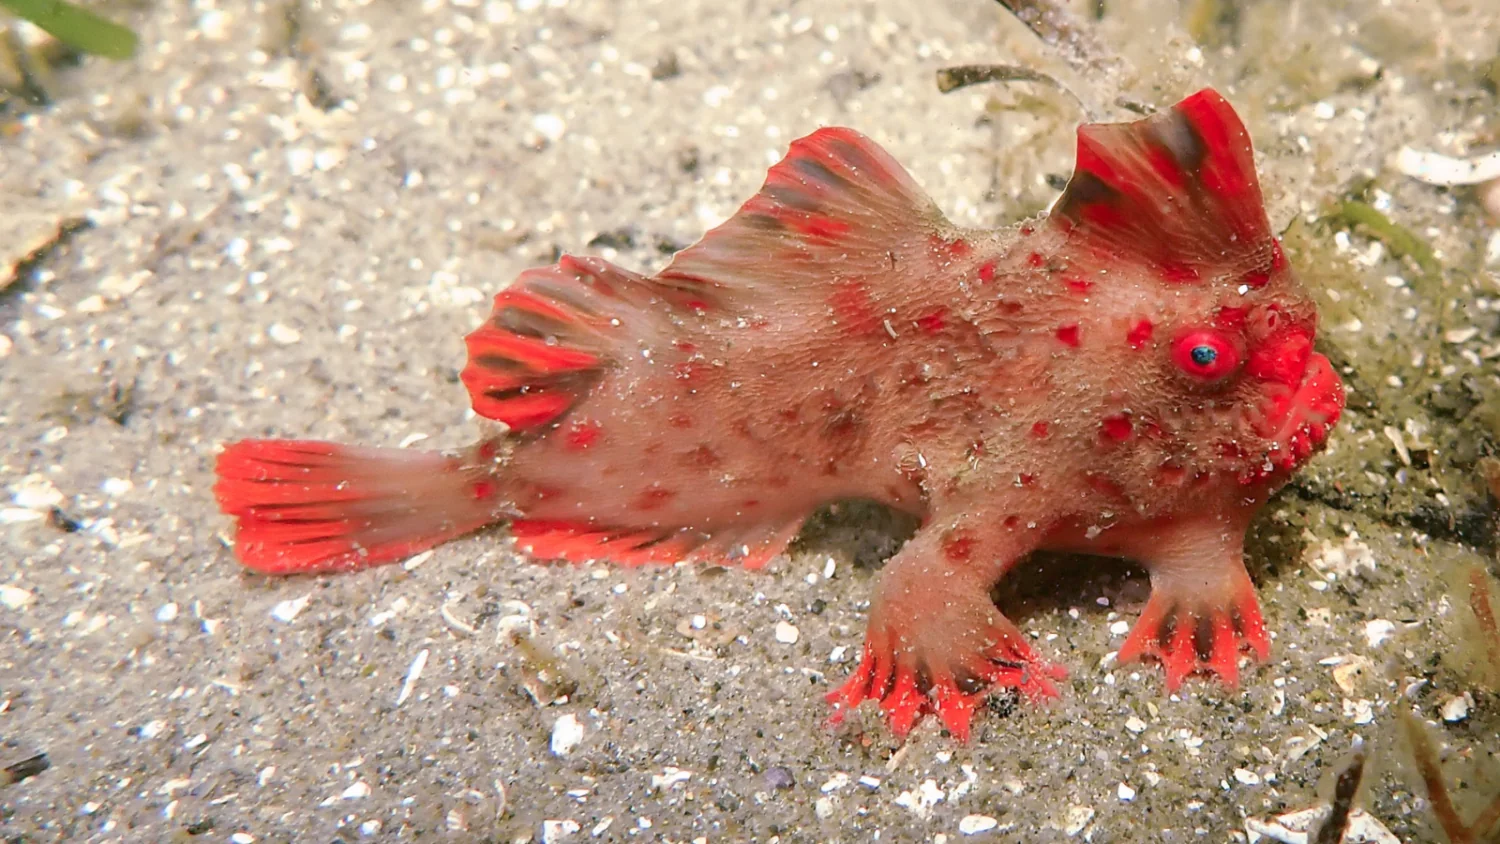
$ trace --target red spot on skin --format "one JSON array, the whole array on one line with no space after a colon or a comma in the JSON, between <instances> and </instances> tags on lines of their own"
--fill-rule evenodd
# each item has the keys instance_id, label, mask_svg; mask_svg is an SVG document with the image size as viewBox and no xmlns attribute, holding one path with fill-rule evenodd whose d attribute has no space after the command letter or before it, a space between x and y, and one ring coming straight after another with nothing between
<instances>
[{"instance_id":1,"label":"red spot on skin","mask_svg":"<svg viewBox=\"0 0 1500 844\"><path fill-rule=\"evenodd\" d=\"M981 265L978 271L978 278L981 283L985 284L989 284L994 281L996 274L996 261L990 260Z\"/></svg>"},{"instance_id":2,"label":"red spot on skin","mask_svg":"<svg viewBox=\"0 0 1500 844\"><path fill-rule=\"evenodd\" d=\"M1186 471L1183 467L1168 463L1164 463L1157 468L1155 481L1156 485L1173 487L1180 486L1186 478Z\"/></svg>"},{"instance_id":3,"label":"red spot on skin","mask_svg":"<svg viewBox=\"0 0 1500 844\"><path fill-rule=\"evenodd\" d=\"M692 343L684 341L677 341L673 343L674 348L685 353L692 353L697 350L697 346Z\"/></svg>"},{"instance_id":4,"label":"red spot on skin","mask_svg":"<svg viewBox=\"0 0 1500 844\"><path fill-rule=\"evenodd\" d=\"M749 326L754 329L762 330L770 326L772 323L769 318L762 316L758 316L750 319Z\"/></svg>"},{"instance_id":5,"label":"red spot on skin","mask_svg":"<svg viewBox=\"0 0 1500 844\"><path fill-rule=\"evenodd\" d=\"M1117 443L1123 442L1129 439L1133 431L1133 424L1126 414L1117 414L1105 418L1101 421L1100 428L1101 437L1108 442Z\"/></svg>"},{"instance_id":6,"label":"red spot on skin","mask_svg":"<svg viewBox=\"0 0 1500 844\"><path fill-rule=\"evenodd\" d=\"M1188 265L1176 262L1165 262L1159 266L1159 272L1163 280L1170 283L1183 284L1190 284L1200 281L1200 275L1197 269Z\"/></svg>"},{"instance_id":7,"label":"red spot on skin","mask_svg":"<svg viewBox=\"0 0 1500 844\"><path fill-rule=\"evenodd\" d=\"M476 500L484 500L493 496L496 490L495 486L491 481L482 480L474 483L471 488L472 497Z\"/></svg>"},{"instance_id":8,"label":"red spot on skin","mask_svg":"<svg viewBox=\"0 0 1500 844\"><path fill-rule=\"evenodd\" d=\"M752 509L759 506L760 502L755 499L746 499L741 506L745 509Z\"/></svg>"},{"instance_id":9,"label":"red spot on skin","mask_svg":"<svg viewBox=\"0 0 1500 844\"><path fill-rule=\"evenodd\" d=\"M1064 277L1064 282L1069 289L1078 293L1087 293L1093 286L1092 282L1073 276Z\"/></svg>"},{"instance_id":10,"label":"red spot on skin","mask_svg":"<svg viewBox=\"0 0 1500 844\"><path fill-rule=\"evenodd\" d=\"M1032 425L1031 432L1034 437L1041 438L1046 438L1049 434L1050 426L1047 421L1037 421Z\"/></svg>"},{"instance_id":11,"label":"red spot on skin","mask_svg":"<svg viewBox=\"0 0 1500 844\"><path fill-rule=\"evenodd\" d=\"M871 334L877 331L883 331L882 323L870 294L868 286L861 282L852 280L848 280L837 283L828 299L835 320L851 335Z\"/></svg>"},{"instance_id":12,"label":"red spot on skin","mask_svg":"<svg viewBox=\"0 0 1500 844\"><path fill-rule=\"evenodd\" d=\"M1077 324L1069 324L1057 328L1055 333L1058 340L1070 347L1078 347L1080 343L1079 328Z\"/></svg>"},{"instance_id":13,"label":"red spot on skin","mask_svg":"<svg viewBox=\"0 0 1500 844\"><path fill-rule=\"evenodd\" d=\"M682 461L685 465L696 468L709 469L717 467L721 463L721 459L715 450L706 445L701 445L682 455Z\"/></svg>"},{"instance_id":14,"label":"red spot on skin","mask_svg":"<svg viewBox=\"0 0 1500 844\"><path fill-rule=\"evenodd\" d=\"M653 487L643 491L635 500L633 507L644 512L660 508L676 496L674 491L658 487Z\"/></svg>"},{"instance_id":15,"label":"red spot on skin","mask_svg":"<svg viewBox=\"0 0 1500 844\"><path fill-rule=\"evenodd\" d=\"M1027 263L1030 267L1037 268L1041 268L1045 263L1044 257L1038 252L1031 252L1027 257Z\"/></svg>"},{"instance_id":16,"label":"red spot on skin","mask_svg":"<svg viewBox=\"0 0 1500 844\"><path fill-rule=\"evenodd\" d=\"M1019 524L1019 516L1011 515L1005 518L1004 523L1005 527L1010 528L1016 528Z\"/></svg>"},{"instance_id":17,"label":"red spot on skin","mask_svg":"<svg viewBox=\"0 0 1500 844\"><path fill-rule=\"evenodd\" d=\"M1149 439L1158 440L1165 438L1166 433L1162 427L1154 421L1148 421L1139 427L1141 436Z\"/></svg>"},{"instance_id":18,"label":"red spot on skin","mask_svg":"<svg viewBox=\"0 0 1500 844\"><path fill-rule=\"evenodd\" d=\"M688 300L683 304L689 309L700 315L706 312L710 309L710 304L702 300Z\"/></svg>"},{"instance_id":19,"label":"red spot on skin","mask_svg":"<svg viewBox=\"0 0 1500 844\"><path fill-rule=\"evenodd\" d=\"M1023 236L1028 236L1034 233L1035 229L1033 225L1028 223L1020 227L1020 234Z\"/></svg>"},{"instance_id":20,"label":"red spot on skin","mask_svg":"<svg viewBox=\"0 0 1500 844\"><path fill-rule=\"evenodd\" d=\"M582 451L593 445L600 439L602 432L601 426L593 421L578 420L571 423L565 438L567 449L575 451Z\"/></svg>"},{"instance_id":21,"label":"red spot on skin","mask_svg":"<svg viewBox=\"0 0 1500 844\"><path fill-rule=\"evenodd\" d=\"M1123 489L1116 483L1104 475L1096 473L1088 473L1086 479L1089 486L1094 491L1110 498L1121 498L1124 494Z\"/></svg>"},{"instance_id":22,"label":"red spot on skin","mask_svg":"<svg viewBox=\"0 0 1500 844\"><path fill-rule=\"evenodd\" d=\"M646 456L654 456L659 454L663 448L663 444L659 441L653 441L645 446L642 451Z\"/></svg>"},{"instance_id":23,"label":"red spot on skin","mask_svg":"<svg viewBox=\"0 0 1500 844\"><path fill-rule=\"evenodd\" d=\"M1022 487L1028 487L1033 485L1038 477L1033 473L1020 473L1017 477L1017 486Z\"/></svg>"},{"instance_id":24,"label":"red spot on skin","mask_svg":"<svg viewBox=\"0 0 1500 844\"><path fill-rule=\"evenodd\" d=\"M954 530L944 536L942 542L942 550L947 559L954 562L967 562L971 557L976 545L975 539L966 531Z\"/></svg>"},{"instance_id":25,"label":"red spot on skin","mask_svg":"<svg viewBox=\"0 0 1500 844\"><path fill-rule=\"evenodd\" d=\"M679 413L671 415L668 419L668 424L675 428L684 429L691 428L693 424L692 420L687 414Z\"/></svg>"},{"instance_id":26,"label":"red spot on skin","mask_svg":"<svg viewBox=\"0 0 1500 844\"><path fill-rule=\"evenodd\" d=\"M497 445L491 441L485 441L478 446L477 453L478 458L482 461L492 461L497 457L498 451Z\"/></svg>"},{"instance_id":27,"label":"red spot on skin","mask_svg":"<svg viewBox=\"0 0 1500 844\"><path fill-rule=\"evenodd\" d=\"M1239 329L1244 327L1249 313L1249 308L1231 307L1224 307L1219 309L1215 317L1215 324L1221 328L1230 329Z\"/></svg>"},{"instance_id":28,"label":"red spot on skin","mask_svg":"<svg viewBox=\"0 0 1500 844\"><path fill-rule=\"evenodd\" d=\"M938 309L915 320L917 326L928 334L935 334L943 330L946 326L947 308L938 308Z\"/></svg>"},{"instance_id":29,"label":"red spot on skin","mask_svg":"<svg viewBox=\"0 0 1500 844\"><path fill-rule=\"evenodd\" d=\"M771 476L766 483L773 488L785 488L790 485L790 476L780 474Z\"/></svg>"},{"instance_id":30,"label":"red spot on skin","mask_svg":"<svg viewBox=\"0 0 1500 844\"><path fill-rule=\"evenodd\" d=\"M969 255L972 249L969 243L961 238L949 240L937 235L932 235L928 242L934 251L951 259L960 259Z\"/></svg>"},{"instance_id":31,"label":"red spot on skin","mask_svg":"<svg viewBox=\"0 0 1500 844\"><path fill-rule=\"evenodd\" d=\"M1141 349L1151 340L1154 330L1154 324L1149 319L1140 319L1130 328L1127 334L1127 342L1133 349Z\"/></svg>"}]
</instances>

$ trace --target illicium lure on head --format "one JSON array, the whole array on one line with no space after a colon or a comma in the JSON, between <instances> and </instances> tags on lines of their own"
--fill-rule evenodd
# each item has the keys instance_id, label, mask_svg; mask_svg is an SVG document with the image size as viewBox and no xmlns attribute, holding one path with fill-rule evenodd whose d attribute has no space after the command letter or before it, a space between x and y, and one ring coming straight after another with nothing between
<instances>
[{"instance_id":1,"label":"illicium lure on head","mask_svg":"<svg viewBox=\"0 0 1500 844\"><path fill-rule=\"evenodd\" d=\"M216 496L237 523L236 553L248 568L275 574L342 571L391 562L497 521L508 521L519 546L536 558L644 563L701 560L758 567L783 550L809 512L832 500L866 497L919 516L923 527L880 572L861 665L830 698L838 712L877 699L898 734L930 712L964 740L975 708L995 688L1016 687L1035 699L1052 695L1063 670L1048 663L989 599L989 588L1029 552L1044 548L1133 558L1149 568L1153 593L1120 658L1155 657L1165 666L1169 689L1197 670L1235 682L1242 650L1264 660L1270 644L1241 555L1252 514L1322 443L1343 409L1343 387L1326 359L1312 351L1317 316L1268 227L1246 130L1224 98L1207 89L1146 120L1080 127L1075 173L1049 216L998 232L954 226L886 152L853 130L827 127L797 141L739 213L649 277L592 258L565 257L553 266L527 271L497 296L491 317L467 338L469 361L462 377L476 412L504 427L458 455L277 439L233 442L219 458Z\"/></svg>"}]
</instances>

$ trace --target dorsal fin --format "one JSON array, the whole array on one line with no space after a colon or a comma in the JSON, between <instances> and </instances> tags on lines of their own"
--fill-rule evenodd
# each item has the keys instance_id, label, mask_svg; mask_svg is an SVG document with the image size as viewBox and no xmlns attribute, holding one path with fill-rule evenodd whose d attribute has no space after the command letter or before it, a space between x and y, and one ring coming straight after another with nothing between
<instances>
[{"instance_id":1,"label":"dorsal fin","mask_svg":"<svg viewBox=\"0 0 1500 844\"><path fill-rule=\"evenodd\" d=\"M1164 279L1186 282L1227 278L1254 286L1265 284L1282 259L1266 217L1247 130L1228 102L1213 89L1204 89L1158 114L1130 123L1082 125L1078 130L1076 166L1071 179L1051 212L1050 221L1065 231L1069 241L1104 259L1133 259L1159 270Z\"/></svg>"},{"instance_id":2,"label":"dorsal fin","mask_svg":"<svg viewBox=\"0 0 1500 844\"><path fill-rule=\"evenodd\" d=\"M793 142L786 156L769 170L764 186L727 221L707 234L700 242L678 254L656 278L669 284L695 283L710 287L733 299L770 287L809 283L826 285L851 277L870 277L886 271L893 255L904 257L908 246L921 246L948 226L942 213L898 162L874 142L852 129L828 126Z\"/></svg>"},{"instance_id":3,"label":"dorsal fin","mask_svg":"<svg viewBox=\"0 0 1500 844\"><path fill-rule=\"evenodd\" d=\"M519 431L535 431L557 422L590 390L604 369L673 333L672 322L745 316L761 301L785 302L789 295L824 303L828 294L819 292L853 277L872 288L897 284L900 276L953 259L967 244L949 238L955 232L907 173L885 151L853 130L827 127L792 143L787 156L770 170L764 185L734 216L678 255L657 276L645 277L599 259L565 256L552 266L527 270L496 297L492 317L466 338L470 359L462 374L475 412Z\"/></svg>"}]
</instances>

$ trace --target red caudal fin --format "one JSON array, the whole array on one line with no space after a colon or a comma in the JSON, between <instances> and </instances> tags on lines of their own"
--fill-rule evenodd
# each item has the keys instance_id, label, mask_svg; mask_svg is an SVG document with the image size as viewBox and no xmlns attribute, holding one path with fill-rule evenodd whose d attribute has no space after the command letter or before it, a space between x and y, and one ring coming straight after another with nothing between
<instances>
[{"instance_id":1,"label":"red caudal fin","mask_svg":"<svg viewBox=\"0 0 1500 844\"><path fill-rule=\"evenodd\" d=\"M1206 88L1156 115L1130 123L1085 125L1079 128L1074 174L1051 212L1052 223L1066 231L1079 260L1091 254L1097 260L1134 259L1158 270L1165 281L1228 280L1258 288L1284 263L1269 227L1256 174L1249 134L1230 104L1217 92Z\"/></svg>"},{"instance_id":2,"label":"red caudal fin","mask_svg":"<svg viewBox=\"0 0 1500 844\"><path fill-rule=\"evenodd\" d=\"M319 441L249 440L232 443L218 457L215 494L222 510L237 520L235 554L246 567L267 574L313 573L352 570L396 561L493 522L504 515L492 461L470 460L434 452L354 447Z\"/></svg>"}]
</instances>

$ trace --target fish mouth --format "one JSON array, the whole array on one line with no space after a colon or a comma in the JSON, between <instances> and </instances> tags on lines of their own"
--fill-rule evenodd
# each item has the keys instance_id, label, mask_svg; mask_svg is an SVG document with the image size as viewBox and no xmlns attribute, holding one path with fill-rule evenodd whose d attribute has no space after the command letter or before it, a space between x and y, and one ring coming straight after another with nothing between
<instances>
[{"instance_id":1,"label":"fish mouth","mask_svg":"<svg viewBox=\"0 0 1500 844\"><path fill-rule=\"evenodd\" d=\"M1295 389L1283 387L1269 398L1264 414L1256 423L1256 433L1270 441L1265 463L1242 479L1246 484L1277 474L1289 474L1303 464L1323 446L1330 432L1340 418L1345 402L1345 390L1341 380L1326 357L1320 354L1311 353L1301 381Z\"/></svg>"}]
</instances>

